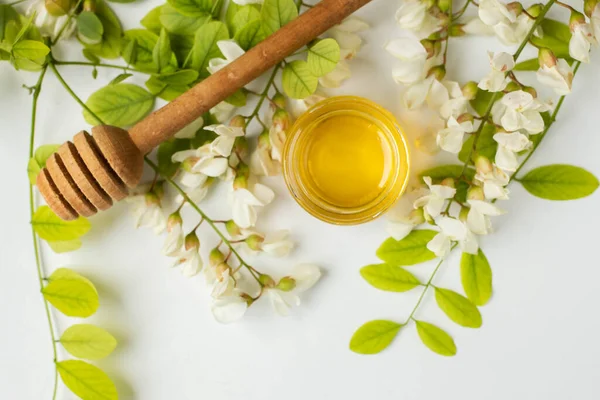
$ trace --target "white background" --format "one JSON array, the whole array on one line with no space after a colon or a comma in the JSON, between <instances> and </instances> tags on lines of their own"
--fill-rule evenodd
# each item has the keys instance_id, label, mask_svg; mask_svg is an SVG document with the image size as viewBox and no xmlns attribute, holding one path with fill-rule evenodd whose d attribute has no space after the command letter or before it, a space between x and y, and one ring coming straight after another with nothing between
<instances>
[{"instance_id":1,"label":"white background","mask_svg":"<svg viewBox=\"0 0 600 400\"><path fill-rule=\"evenodd\" d=\"M482 310L484 325L479 331L460 328L443 316L429 294L417 317L440 325L454 336L459 352L453 359L434 355L420 343L413 326L408 326L386 352L369 358L349 352L348 341L356 328L370 319L387 318L404 321L419 293L395 294L376 291L360 279L359 267L376 261L374 250L386 237L383 220L356 227L335 227L319 222L302 211L289 197L280 179L268 180L279 196L262 218L263 229L290 228L299 248L284 261L260 258L256 262L279 277L298 262L318 262L326 276L305 298L304 304L287 319L277 318L263 301L252 307L241 324L220 327L210 316L208 292L201 278L185 279L160 252L162 239L145 230L136 231L124 204L92 219L93 228L80 251L56 257L43 245L46 271L69 265L92 279L98 286L102 305L92 321L112 331L121 342L115 353L98 364L116 381L122 399L164 400L169 399L256 400L261 399L425 399L498 400L513 399L592 400L600 397L600 350L598 317L600 266L598 259L600 193L577 202L551 202L534 198L517 185L513 186L511 200L501 205L510 212L496 221L497 232L482 243L494 271L494 297ZM0 162L3 219L0 231L0 327L0 399L50 400L53 376L51 347L36 276L30 232L26 172L31 98L20 85L35 83L35 74L16 73L4 62L0 67ZM592 66L583 65L558 120L528 168L551 163L568 163L585 167L600 177L599 96L600 91L599 54L594 54ZM397 35L393 17L397 1L377 0L358 13L374 27L365 34L366 44L358 59L352 62L353 78L340 92L366 96L386 106L405 121L419 117L401 113L400 88L393 83L390 72L394 60L381 49L385 41ZM49 73L40 101L37 144L62 142L86 126L78 107ZM494 39L464 39L451 41L449 76L462 82L480 78L488 71L486 49L499 47ZM63 74L84 99L119 72L102 69L96 82L85 67L64 67ZM139 19L159 1L147 1L114 7L128 28L136 27ZM460 291L458 260L452 256L436 279L436 284ZM219 195L212 195L206 207L211 215L228 217ZM419 277L427 277L432 265L411 268ZM214 243L213 234L203 229L205 251ZM78 50L56 54L59 58L75 60ZM58 331L78 321L59 318ZM421 166L432 161L415 151L415 157ZM75 398L60 387L59 400ZM420 132L415 128L409 128L411 142Z\"/></svg>"}]
</instances>

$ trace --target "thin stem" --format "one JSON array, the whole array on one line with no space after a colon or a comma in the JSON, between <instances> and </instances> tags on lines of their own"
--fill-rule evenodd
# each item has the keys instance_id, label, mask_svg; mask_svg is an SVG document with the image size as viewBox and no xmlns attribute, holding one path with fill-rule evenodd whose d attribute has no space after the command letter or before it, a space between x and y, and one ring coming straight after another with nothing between
<instances>
[{"instance_id":1,"label":"thin stem","mask_svg":"<svg viewBox=\"0 0 600 400\"><path fill-rule=\"evenodd\" d=\"M561 6L562 7L569 9L569 10L575 12L579 12L576 9L571 6L567 4L557 0L556 3L556 4Z\"/></svg>"},{"instance_id":2,"label":"thin stem","mask_svg":"<svg viewBox=\"0 0 600 400\"><path fill-rule=\"evenodd\" d=\"M253 119L257 117L264 102L268 95L270 89L273 84L281 64L275 66L273 71L263 91L260 95L259 100L253 112L247 117L246 117L248 125Z\"/></svg>"},{"instance_id":3,"label":"thin stem","mask_svg":"<svg viewBox=\"0 0 600 400\"><path fill-rule=\"evenodd\" d=\"M444 66L446 64L448 51L449 47L449 40L447 40L449 37L449 31L450 30L446 29L446 34L445 39L446 39L444 47L443 62ZM449 1L449 8L447 12L448 18L449 18L448 23L449 27L452 23L454 18L452 9L453 5L453 1Z\"/></svg>"},{"instance_id":4,"label":"thin stem","mask_svg":"<svg viewBox=\"0 0 600 400\"><path fill-rule=\"evenodd\" d=\"M467 0L463 6L452 18L455 20L456 20L462 16L466 11L469 5L472 1L471 0Z\"/></svg>"},{"instance_id":5,"label":"thin stem","mask_svg":"<svg viewBox=\"0 0 600 400\"><path fill-rule=\"evenodd\" d=\"M34 156L35 131L38 99L41 91L43 80L47 71L47 64L42 70L35 86L34 86L32 106L29 154L30 158ZM58 372L55 364L58 358L57 351L57 342L54 325L48 302L42 296L46 316L50 333L50 337L52 345L53 359L55 367L54 382L54 386L52 400L56 399L58 380ZM36 267L40 289L43 290L45 282L38 240L36 233L32 226L32 239L33 243ZM30 218L33 218L35 211L35 203L33 186L30 183L29 190Z\"/></svg>"},{"instance_id":6,"label":"thin stem","mask_svg":"<svg viewBox=\"0 0 600 400\"><path fill-rule=\"evenodd\" d=\"M550 9L557 0L549 0L541 11L537 18L535 20L531 28L524 39L519 47L513 56L515 62L524 49L527 44L529 40L533 35L538 27L544 19L545 16Z\"/></svg>"},{"instance_id":7,"label":"thin stem","mask_svg":"<svg viewBox=\"0 0 600 400\"><path fill-rule=\"evenodd\" d=\"M101 63L95 64L90 62L76 61L69 61L53 60L53 64L58 65L76 65L80 66L99 67L118 69L126 71L133 72L149 74L149 73L132 68L125 66L116 65L112 64Z\"/></svg>"}]
</instances>

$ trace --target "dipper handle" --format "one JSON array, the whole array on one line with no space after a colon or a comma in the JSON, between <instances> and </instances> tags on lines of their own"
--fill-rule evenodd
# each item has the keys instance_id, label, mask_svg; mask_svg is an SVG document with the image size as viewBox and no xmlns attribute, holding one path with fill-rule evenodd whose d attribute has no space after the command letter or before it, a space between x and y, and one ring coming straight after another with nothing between
<instances>
[{"instance_id":1,"label":"dipper handle","mask_svg":"<svg viewBox=\"0 0 600 400\"><path fill-rule=\"evenodd\" d=\"M167 105L149 115L129 130L131 138L142 154L146 154L161 143L169 139L179 131L215 106L258 77L288 56L331 28L372 0L323 0L293 21L283 27L224 68L202 81Z\"/></svg>"}]
</instances>

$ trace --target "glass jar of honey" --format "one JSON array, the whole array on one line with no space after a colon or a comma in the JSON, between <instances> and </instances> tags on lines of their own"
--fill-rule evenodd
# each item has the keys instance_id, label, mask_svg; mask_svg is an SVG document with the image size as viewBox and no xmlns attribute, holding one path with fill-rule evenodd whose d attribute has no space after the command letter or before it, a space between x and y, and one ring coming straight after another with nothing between
<instances>
[{"instance_id":1,"label":"glass jar of honey","mask_svg":"<svg viewBox=\"0 0 600 400\"><path fill-rule=\"evenodd\" d=\"M355 96L340 96L327 99L313 106L296 121L289 132L283 155L283 168L285 181L295 200L310 214L326 222L342 225L360 224L374 219L390 208L399 198L407 186L409 170L409 155L405 137L393 115L372 101Z\"/></svg>"}]
</instances>

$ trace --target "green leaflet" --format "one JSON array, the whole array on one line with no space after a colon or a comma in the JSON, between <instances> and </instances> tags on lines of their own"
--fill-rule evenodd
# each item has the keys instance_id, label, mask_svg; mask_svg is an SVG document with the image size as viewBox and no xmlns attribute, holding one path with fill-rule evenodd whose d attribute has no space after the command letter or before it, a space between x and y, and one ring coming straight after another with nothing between
<instances>
[{"instance_id":1,"label":"green leaflet","mask_svg":"<svg viewBox=\"0 0 600 400\"><path fill-rule=\"evenodd\" d=\"M176 138L165 142L160 145L157 152L158 167L161 173L162 174L168 177L172 177L176 173L180 163L172 163L172 155L177 152L190 149L190 140L186 139L176 139Z\"/></svg>"},{"instance_id":2,"label":"green leaflet","mask_svg":"<svg viewBox=\"0 0 600 400\"><path fill-rule=\"evenodd\" d=\"M429 349L438 354L444 356L454 356L457 351L454 341L450 335L435 325L422 321L415 320L417 331L421 340Z\"/></svg>"},{"instance_id":3,"label":"green leaflet","mask_svg":"<svg viewBox=\"0 0 600 400\"><path fill-rule=\"evenodd\" d=\"M183 66L188 58L192 50L194 42L194 36L188 36L176 34L171 34L171 46L179 65Z\"/></svg>"},{"instance_id":4,"label":"green leaflet","mask_svg":"<svg viewBox=\"0 0 600 400\"><path fill-rule=\"evenodd\" d=\"M518 71L537 71L539 68L539 62L538 58L533 58L528 60L520 62L516 64L513 70Z\"/></svg>"},{"instance_id":5,"label":"green leaflet","mask_svg":"<svg viewBox=\"0 0 600 400\"><path fill-rule=\"evenodd\" d=\"M431 177L434 182L442 180L449 177L455 179L460 177L464 168L464 165L442 165L424 171L419 174L420 178L427 176ZM465 176L469 179L473 179L475 172L472 168L467 168L465 171Z\"/></svg>"},{"instance_id":6,"label":"green leaflet","mask_svg":"<svg viewBox=\"0 0 600 400\"><path fill-rule=\"evenodd\" d=\"M77 239L66 241L47 241L48 244L55 253L64 253L73 251L77 250L81 248L82 244L81 240Z\"/></svg>"},{"instance_id":7,"label":"green leaflet","mask_svg":"<svg viewBox=\"0 0 600 400\"><path fill-rule=\"evenodd\" d=\"M530 40L537 47L545 47L550 49L559 58L565 58L567 61L572 60L569 51L569 43L572 35L568 26L560 21L545 18L540 25L544 35L540 37L533 35Z\"/></svg>"},{"instance_id":8,"label":"green leaflet","mask_svg":"<svg viewBox=\"0 0 600 400\"><path fill-rule=\"evenodd\" d=\"M381 320L375 320L366 323L357 330L351 339L349 347L354 352L361 354L375 354L380 352L389 346L396 336L403 325L391 321Z\"/></svg>"},{"instance_id":9,"label":"green leaflet","mask_svg":"<svg viewBox=\"0 0 600 400\"><path fill-rule=\"evenodd\" d=\"M60 338L60 342L67 351L72 355L76 357L91 360L96 360L104 358L111 354L117 345L116 339L109 333L103 329L94 325L88 324L77 324L69 327Z\"/></svg>"},{"instance_id":10,"label":"green leaflet","mask_svg":"<svg viewBox=\"0 0 600 400\"><path fill-rule=\"evenodd\" d=\"M246 50L246 51L255 46L267 37L267 35L260 20L256 20L249 23L239 30L237 32L235 35L235 39L242 49Z\"/></svg>"},{"instance_id":11,"label":"green leaflet","mask_svg":"<svg viewBox=\"0 0 600 400\"><path fill-rule=\"evenodd\" d=\"M217 41L229 39L229 34L226 25L219 21L213 21L204 25L196 32L192 54L192 67L199 72L201 77L206 77L210 75L207 69L210 60L214 58L223 57L223 56L217 44Z\"/></svg>"},{"instance_id":12,"label":"green leaflet","mask_svg":"<svg viewBox=\"0 0 600 400\"><path fill-rule=\"evenodd\" d=\"M333 71L336 67L340 59L340 47L336 40L330 38L326 39L320 40L317 43L309 47L307 59L308 66L312 74L318 77L323 76Z\"/></svg>"},{"instance_id":13,"label":"green leaflet","mask_svg":"<svg viewBox=\"0 0 600 400\"><path fill-rule=\"evenodd\" d=\"M167 4L162 6L161 13L159 18L160 22L164 28L171 33L181 35L186 35L190 36L194 35L197 30L211 18L207 15L203 17L194 17L186 16L180 13L174 8Z\"/></svg>"},{"instance_id":14,"label":"green leaflet","mask_svg":"<svg viewBox=\"0 0 600 400\"><path fill-rule=\"evenodd\" d=\"M127 73L123 73L118 75L109 82L110 85L112 85L120 83L124 81L130 77L134 75L133 74Z\"/></svg>"},{"instance_id":15,"label":"green leaflet","mask_svg":"<svg viewBox=\"0 0 600 400\"><path fill-rule=\"evenodd\" d=\"M405 292L411 290L416 287L421 285L418 279L411 273L400 267L387 264L380 264L376 265L369 265L362 268L360 272L362 277L371 285L381 290L393 292Z\"/></svg>"},{"instance_id":16,"label":"green leaflet","mask_svg":"<svg viewBox=\"0 0 600 400\"><path fill-rule=\"evenodd\" d=\"M197 71L189 69L183 69L176 72L168 73L157 76L158 80L165 83L169 84L182 85L187 85L192 83L197 80L199 75Z\"/></svg>"},{"instance_id":17,"label":"green leaflet","mask_svg":"<svg viewBox=\"0 0 600 400\"><path fill-rule=\"evenodd\" d=\"M166 30L162 28L159 37L153 50L153 63L157 66L158 72L162 72L171 62L173 55L173 53L171 49L170 40Z\"/></svg>"},{"instance_id":18,"label":"green leaflet","mask_svg":"<svg viewBox=\"0 0 600 400\"><path fill-rule=\"evenodd\" d=\"M48 284L42 289L42 293L45 299L64 315L72 317L81 317L85 318L94 314L99 306L99 301L98 294L94 285L87 279L73 271L65 268L57 269L50 277Z\"/></svg>"},{"instance_id":19,"label":"green leaflet","mask_svg":"<svg viewBox=\"0 0 600 400\"><path fill-rule=\"evenodd\" d=\"M246 105L247 101L247 92L242 89L241 89L239 90L238 90L232 95L225 99L226 102L236 107L242 107Z\"/></svg>"},{"instance_id":20,"label":"green leaflet","mask_svg":"<svg viewBox=\"0 0 600 400\"><path fill-rule=\"evenodd\" d=\"M77 28L78 36L80 40L87 44L97 44L101 42L103 37L104 32L104 28L102 22L96 14L90 11L82 11L77 17Z\"/></svg>"},{"instance_id":21,"label":"green leaflet","mask_svg":"<svg viewBox=\"0 0 600 400\"><path fill-rule=\"evenodd\" d=\"M69 360L56 363L57 370L60 375L63 382L71 391L79 397L86 400L118 400L118 394L115 385L103 371L96 367L83 361L75 360Z\"/></svg>"},{"instance_id":22,"label":"green leaflet","mask_svg":"<svg viewBox=\"0 0 600 400\"><path fill-rule=\"evenodd\" d=\"M14 21L19 22L19 15L11 5L5 4L0 4L0 42L5 39L5 29L9 21Z\"/></svg>"},{"instance_id":23,"label":"green leaflet","mask_svg":"<svg viewBox=\"0 0 600 400\"><path fill-rule=\"evenodd\" d=\"M436 301L441 310L454 322L464 327L475 328L479 328L482 324L482 320L481 315L476 306L465 297L451 290L435 287L435 295Z\"/></svg>"},{"instance_id":24,"label":"green leaflet","mask_svg":"<svg viewBox=\"0 0 600 400\"><path fill-rule=\"evenodd\" d=\"M52 241L68 241L78 239L89 231L91 226L88 220L82 217L72 221L65 221L61 219L47 206L42 206L37 209L32 218L31 223L35 231L43 240Z\"/></svg>"},{"instance_id":25,"label":"green leaflet","mask_svg":"<svg viewBox=\"0 0 600 400\"><path fill-rule=\"evenodd\" d=\"M34 60L45 57L51 50L43 43L38 41L30 40L21 40L13 46L12 51L14 57L27 59L30 60Z\"/></svg>"},{"instance_id":26,"label":"green leaflet","mask_svg":"<svg viewBox=\"0 0 600 400\"><path fill-rule=\"evenodd\" d=\"M469 300L477 306L483 306L488 302L492 294L492 271L485 255L480 248L477 255L466 253L462 254L460 267L461 269L461 279L463 288Z\"/></svg>"},{"instance_id":27,"label":"green leaflet","mask_svg":"<svg viewBox=\"0 0 600 400\"><path fill-rule=\"evenodd\" d=\"M401 266L409 266L425 262L436 258L435 254L426 247L428 242L431 241L438 232L431 230L414 230L402 240L398 241L392 238L388 238L379 248L376 253L377 257L389 264Z\"/></svg>"},{"instance_id":28,"label":"green leaflet","mask_svg":"<svg viewBox=\"0 0 600 400\"><path fill-rule=\"evenodd\" d=\"M120 56L121 44L121 37L123 32L119 20L111 9L104 0L96 0L95 5L96 5L95 14L100 20L102 23L103 28L102 41L97 44L85 44L85 47L94 54L99 57L110 59L116 58Z\"/></svg>"},{"instance_id":29,"label":"green leaflet","mask_svg":"<svg viewBox=\"0 0 600 400\"><path fill-rule=\"evenodd\" d=\"M298 17L298 10L293 0L265 0L261 12L261 17L267 36L275 32L288 23Z\"/></svg>"},{"instance_id":30,"label":"green leaflet","mask_svg":"<svg viewBox=\"0 0 600 400\"><path fill-rule=\"evenodd\" d=\"M287 63L283 70L282 81L283 89L288 96L295 99L303 99L309 96L315 92L318 86L318 78L311 73L307 62L299 60Z\"/></svg>"},{"instance_id":31,"label":"green leaflet","mask_svg":"<svg viewBox=\"0 0 600 400\"><path fill-rule=\"evenodd\" d=\"M169 84L164 82L157 76L152 76L144 83L148 89L153 95L158 96L162 99L169 101L173 100L182 94L189 89L189 85L177 84Z\"/></svg>"},{"instance_id":32,"label":"green leaflet","mask_svg":"<svg viewBox=\"0 0 600 400\"><path fill-rule=\"evenodd\" d=\"M168 0L169 4L182 14L192 17L201 17L211 13L213 5L213 0Z\"/></svg>"},{"instance_id":33,"label":"green leaflet","mask_svg":"<svg viewBox=\"0 0 600 400\"><path fill-rule=\"evenodd\" d=\"M140 22L142 26L151 31L157 34L159 33L162 27L163 27L161 23L160 18L162 11L168 5L163 5L154 8L144 16Z\"/></svg>"},{"instance_id":34,"label":"green leaflet","mask_svg":"<svg viewBox=\"0 0 600 400\"><path fill-rule=\"evenodd\" d=\"M261 15L257 8L253 5L245 5L240 8L235 14L231 20L230 28L232 33L234 35L241 29L253 21L260 21Z\"/></svg>"},{"instance_id":35,"label":"green leaflet","mask_svg":"<svg viewBox=\"0 0 600 400\"><path fill-rule=\"evenodd\" d=\"M471 153L471 150L473 146L474 139L474 135L472 135L465 141L461 150L458 155L459 160L466 163L470 153L471 156L482 155L493 161L497 150L498 144L493 138L496 131L495 127L490 124L486 124L482 130L479 136L475 151Z\"/></svg>"},{"instance_id":36,"label":"green leaflet","mask_svg":"<svg viewBox=\"0 0 600 400\"><path fill-rule=\"evenodd\" d=\"M83 50L82 48L82 53L85 58L93 64L98 64L100 63L100 59L89 49L85 48Z\"/></svg>"},{"instance_id":37,"label":"green leaflet","mask_svg":"<svg viewBox=\"0 0 600 400\"><path fill-rule=\"evenodd\" d=\"M122 83L105 86L94 93L87 100L86 105L101 119L103 123L121 127L129 126L134 124L139 121L151 111L154 105L154 96L143 88L134 84ZM83 114L86 121L93 125L100 123L87 110L83 110Z\"/></svg>"},{"instance_id":38,"label":"green leaflet","mask_svg":"<svg viewBox=\"0 0 600 400\"><path fill-rule=\"evenodd\" d=\"M29 161L27 169L29 180L32 185L35 185L36 183L37 176L42 168L44 168L48 159L51 155L57 151L60 145L49 144L47 145L43 145L37 148L33 156Z\"/></svg>"},{"instance_id":39,"label":"green leaflet","mask_svg":"<svg viewBox=\"0 0 600 400\"><path fill-rule=\"evenodd\" d=\"M125 32L123 42L123 53L122 55L126 62L134 66L138 69L145 72L157 72L157 66L154 61L154 49L159 39L158 36L150 31L142 29L133 29ZM167 64L170 68L164 68L164 72L169 71L174 71L177 66L177 61L174 54ZM135 51L131 52L128 49L132 42L135 43Z\"/></svg>"},{"instance_id":40,"label":"green leaflet","mask_svg":"<svg viewBox=\"0 0 600 400\"><path fill-rule=\"evenodd\" d=\"M579 199L590 195L595 192L599 185L598 178L588 171L582 168L570 165L558 164L539 167L529 172L523 177L518 180L528 192L536 196L544 199L561 201Z\"/></svg>"}]
</instances>

